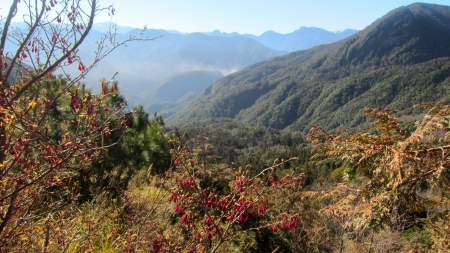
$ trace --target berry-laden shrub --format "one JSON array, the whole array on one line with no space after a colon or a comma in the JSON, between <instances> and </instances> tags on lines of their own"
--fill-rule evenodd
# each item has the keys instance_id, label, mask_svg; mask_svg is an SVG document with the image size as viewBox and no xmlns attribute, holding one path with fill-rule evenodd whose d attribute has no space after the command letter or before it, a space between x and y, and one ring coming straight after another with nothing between
<instances>
[{"instance_id":1,"label":"berry-laden shrub","mask_svg":"<svg viewBox=\"0 0 450 253\"><path fill-rule=\"evenodd\" d=\"M243 234L252 231L278 233L284 230L296 229L299 221L299 215L288 211L280 212L272 203L278 192L285 191L297 191L301 189L305 175L301 173L297 174L289 173L277 180L274 173L286 163L295 160L295 157L287 160L275 160L272 166L263 170L257 176L249 177L249 166L244 168L235 166L228 168L215 167L208 163L206 159L189 150L181 138L168 140L171 145L172 163L166 175L166 179L162 185L169 193L168 199L173 205L172 229L163 231L158 238L154 240L154 250L158 252L215 252L224 250L224 244L238 240ZM206 183L205 178L221 181L228 180L228 187L214 188L214 182ZM206 174L213 174L212 178Z\"/></svg>"},{"instance_id":2,"label":"berry-laden shrub","mask_svg":"<svg viewBox=\"0 0 450 253\"><path fill-rule=\"evenodd\" d=\"M54 0L46 1L29 1L11 0L8 14L0 19L0 223L0 252L32 252L37 250L30 242L34 236L42 240L39 244L42 252L47 252L47 248L51 243L52 234L60 230L59 222L49 222L60 213L73 206L80 190L80 181L76 179L77 174L89 177L89 165L103 152L118 143L105 141L120 129L126 129L120 122L124 120L123 103L113 103L116 87L113 81L102 81L102 92L97 95L85 89L81 81L96 64L115 49L130 41L151 39L141 38L143 30L120 42L116 37L116 25L111 25L109 31L99 37L95 45L93 60L90 63L78 53L81 45L91 30L95 16L104 11L113 16L115 11L113 6L101 7L97 0L89 1ZM16 21L25 23L27 28L13 27ZM30 224L42 224L33 229ZM54 76L57 70L60 76ZM77 73L70 76L66 73Z\"/></svg>"}]
</instances>

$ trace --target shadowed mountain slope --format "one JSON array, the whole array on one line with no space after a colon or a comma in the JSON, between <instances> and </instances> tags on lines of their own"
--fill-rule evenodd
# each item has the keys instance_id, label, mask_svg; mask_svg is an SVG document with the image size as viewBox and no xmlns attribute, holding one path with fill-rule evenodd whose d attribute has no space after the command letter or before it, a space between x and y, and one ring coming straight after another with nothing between
<instances>
[{"instance_id":1,"label":"shadowed mountain slope","mask_svg":"<svg viewBox=\"0 0 450 253\"><path fill-rule=\"evenodd\" d=\"M351 127L363 123L362 112L363 106L383 107L391 103L396 109L403 110L421 101L438 101L449 94L450 74L450 7L430 4L413 4L396 9L379 19L362 31L342 41L278 57L256 64L216 81L186 108L168 119L168 123L179 123L209 118L222 117L233 118L243 122L276 128L306 132L310 126L318 124L330 129L344 126Z\"/></svg>"}]
</instances>

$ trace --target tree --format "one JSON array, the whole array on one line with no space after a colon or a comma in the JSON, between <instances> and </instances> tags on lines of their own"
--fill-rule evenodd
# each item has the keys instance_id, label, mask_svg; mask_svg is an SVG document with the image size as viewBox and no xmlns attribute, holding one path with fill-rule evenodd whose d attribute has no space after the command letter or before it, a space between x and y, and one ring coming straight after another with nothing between
<instances>
[{"instance_id":1,"label":"tree","mask_svg":"<svg viewBox=\"0 0 450 253\"><path fill-rule=\"evenodd\" d=\"M122 127L111 133L108 139L103 139L104 145L112 145L106 152L102 152L89 166L90 172L89 174L80 173L80 183L84 185L82 195L89 198L101 191L108 191L116 195L128 187L128 183L136 171L145 171L150 170L148 174L155 174L162 175L170 165L171 159L163 128L164 123L161 116L156 116L154 120L149 120L149 115L143 110L142 106L138 106L129 113L123 115L123 119L120 123ZM115 99L121 99L118 93ZM112 124L109 128L115 128ZM112 122L117 125L119 122ZM111 144L118 143L115 145Z\"/></svg>"},{"instance_id":2,"label":"tree","mask_svg":"<svg viewBox=\"0 0 450 253\"><path fill-rule=\"evenodd\" d=\"M48 215L62 206L73 202L79 188L78 181L72 180L79 171L88 172L89 164L107 148L116 144L115 142L105 144L104 139L123 126L111 122L121 122L124 116L122 112L125 103L116 103L112 106L108 106L108 99L115 96L114 83L106 80L102 81L102 92L97 95L86 91L80 80L101 60L116 48L130 41L145 41L155 39L142 37L143 30L122 41L116 41L116 26L111 24L110 29L98 40L94 59L89 65L76 53L91 29L96 15L105 10L110 15L114 15L115 9L111 6L102 9L97 0L80 1L60 0L23 1L13 0L8 15L0 20L1 29L0 52L0 236L0 249L20 241L20 236L26 236L24 227L27 221ZM22 17L16 17L18 9L23 9L26 13L21 20L27 25L27 29L13 28L11 22ZM71 79L66 73L68 68L77 68L80 73ZM54 72L58 70L63 76L55 77ZM6 48L16 48L10 52Z\"/></svg>"},{"instance_id":3,"label":"tree","mask_svg":"<svg viewBox=\"0 0 450 253\"><path fill-rule=\"evenodd\" d=\"M318 126L312 127L309 136L316 152L316 157L335 159L337 157L342 160L342 166L334 171L334 176L342 178L342 183L331 190L317 194L320 199L328 198L332 200L332 204L326 207L324 211L343 217L352 217L353 226L359 221L358 227L392 228L398 230L403 230L417 223L417 217L426 216L431 231L435 231L433 241L436 248L444 251L448 250L450 233L448 225L449 210L450 176L450 145L449 123L450 117L450 104L443 102L433 105L426 103L420 104L430 109L421 122L417 122L415 130L411 133L403 130L390 108L380 109L366 108L367 112L364 116L376 118L373 131L369 133L354 133L342 128L336 135L328 133ZM428 189L433 189L440 193L428 196L421 193Z\"/></svg>"}]
</instances>

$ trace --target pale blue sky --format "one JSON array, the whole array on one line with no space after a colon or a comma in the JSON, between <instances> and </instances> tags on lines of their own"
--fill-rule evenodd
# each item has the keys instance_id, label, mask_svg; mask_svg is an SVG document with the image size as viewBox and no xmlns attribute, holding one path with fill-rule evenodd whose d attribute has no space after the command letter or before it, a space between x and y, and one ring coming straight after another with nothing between
<instances>
[{"instance_id":1,"label":"pale blue sky","mask_svg":"<svg viewBox=\"0 0 450 253\"><path fill-rule=\"evenodd\" d=\"M271 30L281 33L289 33L302 26L323 28L332 31L348 28L357 29L362 29L369 25L377 19L395 8L413 3L418 1L398 0L100 0L101 6L109 6L112 2L116 10L116 14L113 18L114 21L123 26L142 27L147 24L149 28L171 30L177 30L181 32L205 32L217 29L226 32L248 33L259 35L265 31ZM0 0L0 14L4 14L9 8L10 0ZM450 5L450 0L421 1L421 2ZM108 21L107 14L97 17L96 22Z\"/></svg>"}]
</instances>

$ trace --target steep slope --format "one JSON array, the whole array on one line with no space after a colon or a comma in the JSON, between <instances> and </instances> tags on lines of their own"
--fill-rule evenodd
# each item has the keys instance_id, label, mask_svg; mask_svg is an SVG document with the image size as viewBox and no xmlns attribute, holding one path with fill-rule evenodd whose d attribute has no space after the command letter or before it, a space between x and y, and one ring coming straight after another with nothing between
<instances>
[{"instance_id":1,"label":"steep slope","mask_svg":"<svg viewBox=\"0 0 450 253\"><path fill-rule=\"evenodd\" d=\"M189 92L199 94L203 92L205 88L215 81L223 76L220 72L216 71L193 71L191 72L187 72L170 79L164 83L152 92L150 96L147 97L147 99L152 100L160 100L164 101L175 102L180 99Z\"/></svg>"},{"instance_id":2,"label":"steep slope","mask_svg":"<svg viewBox=\"0 0 450 253\"><path fill-rule=\"evenodd\" d=\"M186 108L170 118L167 122L183 122L207 118L222 117L232 118L245 122L281 129L288 129L306 132L310 125L319 124L331 129L341 126L354 126L362 122L362 107L367 106L382 107L391 103L398 109L402 110L422 101L435 101L449 94L450 74L450 7L430 4L413 4L392 11L362 31L340 42L293 53L250 66L243 70L220 79L207 88L203 94Z\"/></svg>"},{"instance_id":3,"label":"steep slope","mask_svg":"<svg viewBox=\"0 0 450 253\"><path fill-rule=\"evenodd\" d=\"M147 102L146 111L152 113L156 112L166 117L167 117L182 109L184 105L191 101L204 91L205 88L215 81L223 76L220 72L214 71L193 71L184 73L174 77L165 82L160 86L154 89L145 99Z\"/></svg>"}]
</instances>

